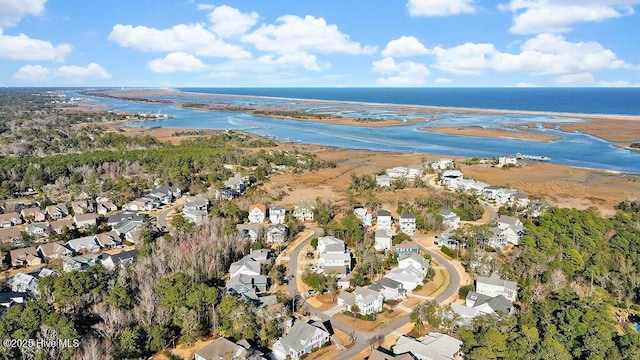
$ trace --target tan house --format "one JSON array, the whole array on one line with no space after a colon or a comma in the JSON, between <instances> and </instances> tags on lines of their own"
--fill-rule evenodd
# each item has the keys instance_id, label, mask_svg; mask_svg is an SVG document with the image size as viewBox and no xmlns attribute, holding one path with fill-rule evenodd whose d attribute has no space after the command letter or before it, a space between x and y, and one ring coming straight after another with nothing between
<instances>
[{"instance_id":1,"label":"tan house","mask_svg":"<svg viewBox=\"0 0 640 360\"><path fill-rule=\"evenodd\" d=\"M6 228L0 229L0 242L4 243L8 243L22 240L22 233L20 229L16 227L8 227L10 228Z\"/></svg>"},{"instance_id":2,"label":"tan house","mask_svg":"<svg viewBox=\"0 0 640 360\"><path fill-rule=\"evenodd\" d=\"M74 221L77 227L80 228L88 227L97 224L97 215L95 214L77 214L75 215L74 216Z\"/></svg>"},{"instance_id":3,"label":"tan house","mask_svg":"<svg viewBox=\"0 0 640 360\"><path fill-rule=\"evenodd\" d=\"M42 259L38 255L36 248L32 246L30 247L12 250L10 251L11 265L15 267L40 265L42 263Z\"/></svg>"},{"instance_id":4,"label":"tan house","mask_svg":"<svg viewBox=\"0 0 640 360\"><path fill-rule=\"evenodd\" d=\"M14 212L10 212L12 213L0 214L0 227L4 228L16 225L22 224L22 220L19 213Z\"/></svg>"},{"instance_id":5,"label":"tan house","mask_svg":"<svg viewBox=\"0 0 640 360\"><path fill-rule=\"evenodd\" d=\"M62 242L56 241L57 242L52 242L44 244L39 245L37 249L37 253L43 258L48 259L55 259L60 258L63 256L68 256L72 255L72 251L69 250Z\"/></svg>"},{"instance_id":6,"label":"tan house","mask_svg":"<svg viewBox=\"0 0 640 360\"><path fill-rule=\"evenodd\" d=\"M56 204L47 206L45 209L46 214L48 215L50 219L55 220L68 216L68 210L65 204L63 203L59 203L61 204Z\"/></svg>"},{"instance_id":7,"label":"tan house","mask_svg":"<svg viewBox=\"0 0 640 360\"><path fill-rule=\"evenodd\" d=\"M45 213L38 208L34 207L30 207L32 208L25 208L21 210L21 214L22 218L26 221L26 220L38 222L43 222L47 219Z\"/></svg>"}]
</instances>

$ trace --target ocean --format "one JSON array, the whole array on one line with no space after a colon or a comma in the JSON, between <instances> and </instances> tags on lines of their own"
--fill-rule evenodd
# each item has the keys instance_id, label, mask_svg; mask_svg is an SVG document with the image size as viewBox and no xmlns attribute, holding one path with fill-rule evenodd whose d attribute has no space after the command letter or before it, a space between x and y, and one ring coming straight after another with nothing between
<instances>
[{"instance_id":1,"label":"ocean","mask_svg":"<svg viewBox=\"0 0 640 360\"><path fill-rule=\"evenodd\" d=\"M184 92L224 94L323 100L395 104L492 109L600 114L640 115L640 88L179 88Z\"/></svg>"}]
</instances>

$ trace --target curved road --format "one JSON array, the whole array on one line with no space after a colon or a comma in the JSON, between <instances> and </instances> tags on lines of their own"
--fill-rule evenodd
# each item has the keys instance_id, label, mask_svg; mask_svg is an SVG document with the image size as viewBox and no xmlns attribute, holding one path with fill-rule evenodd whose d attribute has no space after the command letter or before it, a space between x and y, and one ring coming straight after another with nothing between
<instances>
[{"instance_id":1,"label":"curved road","mask_svg":"<svg viewBox=\"0 0 640 360\"><path fill-rule=\"evenodd\" d=\"M383 328L373 332L365 332L356 330L348 325L331 318L322 312L305 302L302 306L311 314L315 317L324 321L329 320L333 328L336 328L348 334L353 334L356 340L354 345L339 355L336 359L351 359L366 348L370 344L370 340L374 337L384 337L390 334L394 331L410 322L410 315L408 314L393 321ZM443 265L449 273L450 279L448 286L441 294L435 297L435 301L440 304L444 303L447 299L457 292L460 286L460 276L449 260L419 244L422 251L430 255L434 259ZM289 275L299 276L297 259L301 250L310 243L313 238L322 235L321 229L315 228L314 233L292 250L289 260ZM290 279L288 286L289 292L294 295L298 294L297 283L295 279Z\"/></svg>"}]
</instances>

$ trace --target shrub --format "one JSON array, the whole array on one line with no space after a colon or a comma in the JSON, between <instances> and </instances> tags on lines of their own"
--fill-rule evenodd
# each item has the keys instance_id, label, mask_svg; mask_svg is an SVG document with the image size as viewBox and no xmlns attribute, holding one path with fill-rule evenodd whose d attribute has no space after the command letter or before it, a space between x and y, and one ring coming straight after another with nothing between
<instances>
[{"instance_id":1,"label":"shrub","mask_svg":"<svg viewBox=\"0 0 640 360\"><path fill-rule=\"evenodd\" d=\"M465 299L467 295L469 292L474 290L474 289L473 285L466 285L461 287L460 287L458 292L459 296L461 299Z\"/></svg>"},{"instance_id":2,"label":"shrub","mask_svg":"<svg viewBox=\"0 0 640 360\"><path fill-rule=\"evenodd\" d=\"M446 255L452 258L456 258L458 255L458 254L457 250L455 250L451 249L444 245L443 245L441 249L442 252Z\"/></svg>"}]
</instances>

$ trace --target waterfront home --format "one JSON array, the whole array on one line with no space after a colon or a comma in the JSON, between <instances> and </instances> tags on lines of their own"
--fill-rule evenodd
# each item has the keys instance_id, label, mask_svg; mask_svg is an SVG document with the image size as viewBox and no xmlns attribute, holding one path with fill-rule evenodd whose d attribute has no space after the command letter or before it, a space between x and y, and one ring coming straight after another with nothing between
<instances>
[{"instance_id":1,"label":"waterfront home","mask_svg":"<svg viewBox=\"0 0 640 360\"><path fill-rule=\"evenodd\" d=\"M374 240L374 248L378 251L385 251L391 249L392 243L392 236L389 231L383 229L379 229L375 231Z\"/></svg>"},{"instance_id":2,"label":"waterfront home","mask_svg":"<svg viewBox=\"0 0 640 360\"><path fill-rule=\"evenodd\" d=\"M277 340L273 346L273 357L277 360L282 360L286 359L297 360L306 354L311 353L314 349L318 349L331 340L331 333L326 325L318 321L307 323L298 320L294 324L287 334L287 335Z\"/></svg>"},{"instance_id":3,"label":"waterfront home","mask_svg":"<svg viewBox=\"0 0 640 360\"><path fill-rule=\"evenodd\" d=\"M442 221L444 225L448 227L453 229L457 229L459 225L460 221L460 217L455 213L449 210L443 210L438 214L442 217Z\"/></svg>"},{"instance_id":4,"label":"waterfront home","mask_svg":"<svg viewBox=\"0 0 640 360\"><path fill-rule=\"evenodd\" d=\"M34 246L29 247L11 250L9 253L10 260L13 267L26 267L39 265L42 263L42 259L38 255L37 249Z\"/></svg>"},{"instance_id":5,"label":"waterfront home","mask_svg":"<svg viewBox=\"0 0 640 360\"><path fill-rule=\"evenodd\" d=\"M498 229L499 228L505 232L504 234L507 241L515 245L519 245L519 239L524 233L524 226L522 222L518 218L504 215L501 215L497 220Z\"/></svg>"},{"instance_id":6,"label":"waterfront home","mask_svg":"<svg viewBox=\"0 0 640 360\"><path fill-rule=\"evenodd\" d=\"M76 227L80 228L84 228L98 224L97 223L97 215L95 214L89 213L87 214L78 214L74 215L74 220Z\"/></svg>"},{"instance_id":7,"label":"waterfront home","mask_svg":"<svg viewBox=\"0 0 640 360\"><path fill-rule=\"evenodd\" d=\"M339 294L338 299L338 305L342 307L343 311L356 311L352 308L357 307L357 313L364 315L381 312L383 307L384 297L381 292L364 288L359 286L351 293L344 291Z\"/></svg>"},{"instance_id":8,"label":"waterfront home","mask_svg":"<svg viewBox=\"0 0 640 360\"><path fill-rule=\"evenodd\" d=\"M427 166L434 170L445 170L454 168L454 161L451 159L448 159L444 158L427 164Z\"/></svg>"},{"instance_id":9,"label":"waterfront home","mask_svg":"<svg viewBox=\"0 0 640 360\"><path fill-rule=\"evenodd\" d=\"M376 178L376 185L382 187L390 187L391 185L391 179L388 175L384 174L385 175L377 175Z\"/></svg>"},{"instance_id":10,"label":"waterfront home","mask_svg":"<svg viewBox=\"0 0 640 360\"><path fill-rule=\"evenodd\" d=\"M34 207L31 207L27 208L23 208L20 213L20 214L25 221L27 221L42 222L46 220L46 216L45 213L38 208Z\"/></svg>"},{"instance_id":11,"label":"waterfront home","mask_svg":"<svg viewBox=\"0 0 640 360\"><path fill-rule=\"evenodd\" d=\"M515 166L519 163L516 157L508 155L509 156L502 156L498 157L498 166L502 167L507 166Z\"/></svg>"},{"instance_id":12,"label":"waterfront home","mask_svg":"<svg viewBox=\"0 0 640 360\"><path fill-rule=\"evenodd\" d=\"M49 219L54 220L60 219L69 215L68 210L65 204L64 203L60 203L58 204L50 205L45 208L45 211L49 218Z\"/></svg>"},{"instance_id":13,"label":"waterfront home","mask_svg":"<svg viewBox=\"0 0 640 360\"><path fill-rule=\"evenodd\" d=\"M288 230L287 226L279 223L269 225L267 233L267 243L283 243L288 235Z\"/></svg>"},{"instance_id":14,"label":"waterfront home","mask_svg":"<svg viewBox=\"0 0 640 360\"><path fill-rule=\"evenodd\" d=\"M373 221L373 219L372 214L368 213L367 209L362 207L359 207L354 209L354 215L361 221L362 225L368 227L372 225Z\"/></svg>"},{"instance_id":15,"label":"waterfront home","mask_svg":"<svg viewBox=\"0 0 640 360\"><path fill-rule=\"evenodd\" d=\"M516 282L501 279L497 274L493 273L489 276L480 275L476 280L476 291L477 293L491 297L495 297L501 295L511 302L515 301L517 294L517 286Z\"/></svg>"},{"instance_id":16,"label":"waterfront home","mask_svg":"<svg viewBox=\"0 0 640 360\"><path fill-rule=\"evenodd\" d=\"M442 186L448 188L453 189L457 189L458 187L458 181L463 179L463 173L457 170L447 170L442 173L440 182Z\"/></svg>"},{"instance_id":17,"label":"waterfront home","mask_svg":"<svg viewBox=\"0 0 640 360\"><path fill-rule=\"evenodd\" d=\"M271 207L269 210L269 218L271 223L274 224L284 224L285 222L286 211L284 208L280 207Z\"/></svg>"},{"instance_id":18,"label":"waterfront home","mask_svg":"<svg viewBox=\"0 0 640 360\"><path fill-rule=\"evenodd\" d=\"M404 213L399 216L399 222L400 230L404 233L408 235L415 235L416 229L416 219L414 215L408 213Z\"/></svg>"},{"instance_id":19,"label":"waterfront home","mask_svg":"<svg viewBox=\"0 0 640 360\"><path fill-rule=\"evenodd\" d=\"M257 203L259 204L251 204L248 209L248 219L250 223L259 224L263 223L266 217L266 205L262 203Z\"/></svg>"},{"instance_id":20,"label":"waterfront home","mask_svg":"<svg viewBox=\"0 0 640 360\"><path fill-rule=\"evenodd\" d=\"M18 213L16 212L10 212L12 213L0 214L0 226L1 228L5 228L21 224L23 223L22 219Z\"/></svg>"},{"instance_id":21,"label":"waterfront home","mask_svg":"<svg viewBox=\"0 0 640 360\"><path fill-rule=\"evenodd\" d=\"M377 229L391 230L393 221L392 215L391 215L390 211L386 210L379 210L377 214Z\"/></svg>"},{"instance_id":22,"label":"waterfront home","mask_svg":"<svg viewBox=\"0 0 640 360\"><path fill-rule=\"evenodd\" d=\"M398 355L408 353L418 359L427 360L453 360L458 358L461 354L461 350L463 342L448 335L435 332L431 332L425 336L417 339L404 335L399 337L393 349L393 353Z\"/></svg>"},{"instance_id":23,"label":"waterfront home","mask_svg":"<svg viewBox=\"0 0 640 360\"><path fill-rule=\"evenodd\" d=\"M194 356L196 360L221 360L228 359L259 360L266 359L263 353L253 348L246 340L242 340L235 343L223 337L217 337L214 341L195 352Z\"/></svg>"},{"instance_id":24,"label":"waterfront home","mask_svg":"<svg viewBox=\"0 0 640 360\"><path fill-rule=\"evenodd\" d=\"M311 201L305 200L297 204L294 208L293 217L303 222L308 221L313 221L314 217L315 205Z\"/></svg>"},{"instance_id":25,"label":"waterfront home","mask_svg":"<svg viewBox=\"0 0 640 360\"><path fill-rule=\"evenodd\" d=\"M369 289L379 292L382 294L385 300L394 301L400 301L406 299L406 290L403 285L403 284L390 278L384 277L375 283L370 286Z\"/></svg>"},{"instance_id":26,"label":"waterfront home","mask_svg":"<svg viewBox=\"0 0 640 360\"><path fill-rule=\"evenodd\" d=\"M511 205L515 206L519 209L527 207L529 205L530 201L527 195L520 192L516 192L510 196L508 200L508 204Z\"/></svg>"},{"instance_id":27,"label":"waterfront home","mask_svg":"<svg viewBox=\"0 0 640 360\"><path fill-rule=\"evenodd\" d=\"M482 197L485 199L490 200L495 200L498 196L499 193L503 191L503 188L500 186L488 186L483 189Z\"/></svg>"},{"instance_id":28,"label":"waterfront home","mask_svg":"<svg viewBox=\"0 0 640 360\"><path fill-rule=\"evenodd\" d=\"M68 256L72 255L72 251L65 246L63 242L59 241L54 241L56 242L52 242L39 245L36 250L38 255L45 259L56 259L60 258L64 256Z\"/></svg>"}]
</instances>

